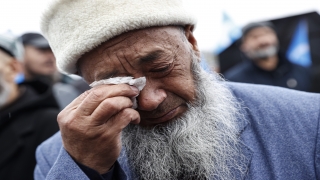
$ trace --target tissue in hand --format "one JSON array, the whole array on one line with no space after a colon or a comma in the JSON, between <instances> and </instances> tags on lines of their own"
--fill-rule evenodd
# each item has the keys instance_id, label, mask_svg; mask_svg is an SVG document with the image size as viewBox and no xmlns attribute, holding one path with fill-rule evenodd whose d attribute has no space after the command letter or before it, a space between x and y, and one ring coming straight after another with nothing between
<instances>
[{"instance_id":1,"label":"tissue in hand","mask_svg":"<svg viewBox=\"0 0 320 180\"><path fill-rule=\"evenodd\" d=\"M89 85L91 86L89 87L94 87L99 85L108 84L114 84L112 85L121 84L126 84L137 87L139 90L140 91L143 89L146 83L146 78L144 77L142 77L135 79L134 78L129 76L130 77L118 77L106 79L101 80L97 81L95 81ZM136 97L131 98L131 99L133 103L133 108L136 109L137 107L137 102Z\"/></svg>"}]
</instances>

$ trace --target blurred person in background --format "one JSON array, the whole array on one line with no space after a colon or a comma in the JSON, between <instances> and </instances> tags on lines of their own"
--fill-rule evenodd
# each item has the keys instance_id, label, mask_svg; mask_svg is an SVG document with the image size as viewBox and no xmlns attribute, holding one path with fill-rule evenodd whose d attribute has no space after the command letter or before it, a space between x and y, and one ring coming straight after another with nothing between
<instances>
[{"instance_id":1,"label":"blurred person in background","mask_svg":"<svg viewBox=\"0 0 320 180\"><path fill-rule=\"evenodd\" d=\"M59 130L56 120L59 109L51 90L48 85L40 81L34 81L24 82L17 85L15 80L17 76L22 70L21 61L23 54L23 47L21 43L13 38L4 35L0 35L0 147L0 179L7 180L17 180L21 179L28 180L33 180L33 171L36 163L35 156L36 147L42 142Z\"/></svg>"},{"instance_id":2,"label":"blurred person in background","mask_svg":"<svg viewBox=\"0 0 320 180\"><path fill-rule=\"evenodd\" d=\"M225 73L225 78L230 81L239 82L270 85L284 87L297 90L310 91L310 85L311 77L307 68L291 63L279 49L279 41L273 25L269 22L260 22L256 23L251 23L245 26L242 30L243 33L241 41L241 50L249 60L241 63L232 68Z\"/></svg>"},{"instance_id":3,"label":"blurred person in background","mask_svg":"<svg viewBox=\"0 0 320 180\"><path fill-rule=\"evenodd\" d=\"M21 39L25 49L24 64L24 72L26 81L34 79L41 79L46 81L53 86L53 91L56 98L61 109L62 109L81 93L85 90L89 88L87 84L82 81L84 80L75 80L68 76L63 74L59 73L57 69L54 55L47 40L40 34L36 33L26 33L21 36Z\"/></svg>"}]
</instances>

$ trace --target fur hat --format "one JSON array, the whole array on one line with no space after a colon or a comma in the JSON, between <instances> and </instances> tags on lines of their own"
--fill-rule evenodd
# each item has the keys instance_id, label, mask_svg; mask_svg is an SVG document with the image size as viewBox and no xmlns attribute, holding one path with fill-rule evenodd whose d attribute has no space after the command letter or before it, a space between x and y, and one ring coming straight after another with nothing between
<instances>
[{"instance_id":1,"label":"fur hat","mask_svg":"<svg viewBox=\"0 0 320 180\"><path fill-rule=\"evenodd\" d=\"M78 60L84 53L88 52L101 44L114 37L121 34L132 30L155 26L178 25L196 25L196 18L187 9L184 4L183 0L53 0L43 14L41 21L41 30L43 34L47 39L56 57L59 70L64 73L76 73L76 64Z\"/></svg>"}]
</instances>

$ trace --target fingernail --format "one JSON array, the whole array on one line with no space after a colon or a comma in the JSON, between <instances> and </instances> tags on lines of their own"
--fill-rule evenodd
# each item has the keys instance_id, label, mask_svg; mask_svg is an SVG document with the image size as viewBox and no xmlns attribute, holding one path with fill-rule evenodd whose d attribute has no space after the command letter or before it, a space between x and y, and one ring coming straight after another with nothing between
<instances>
[{"instance_id":1,"label":"fingernail","mask_svg":"<svg viewBox=\"0 0 320 180\"><path fill-rule=\"evenodd\" d=\"M138 88L134 86L130 86L131 89L137 93L139 93L139 89Z\"/></svg>"}]
</instances>

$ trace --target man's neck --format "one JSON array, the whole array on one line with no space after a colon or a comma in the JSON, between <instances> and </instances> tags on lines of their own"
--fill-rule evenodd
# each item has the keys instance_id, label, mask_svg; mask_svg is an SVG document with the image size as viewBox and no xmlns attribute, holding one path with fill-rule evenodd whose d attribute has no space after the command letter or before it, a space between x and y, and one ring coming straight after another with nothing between
<instances>
[{"instance_id":1,"label":"man's neck","mask_svg":"<svg viewBox=\"0 0 320 180\"><path fill-rule=\"evenodd\" d=\"M266 71L271 71L275 69L276 69L279 60L277 55L271 57L267 57L269 58L254 61L255 64L262 69Z\"/></svg>"}]
</instances>

